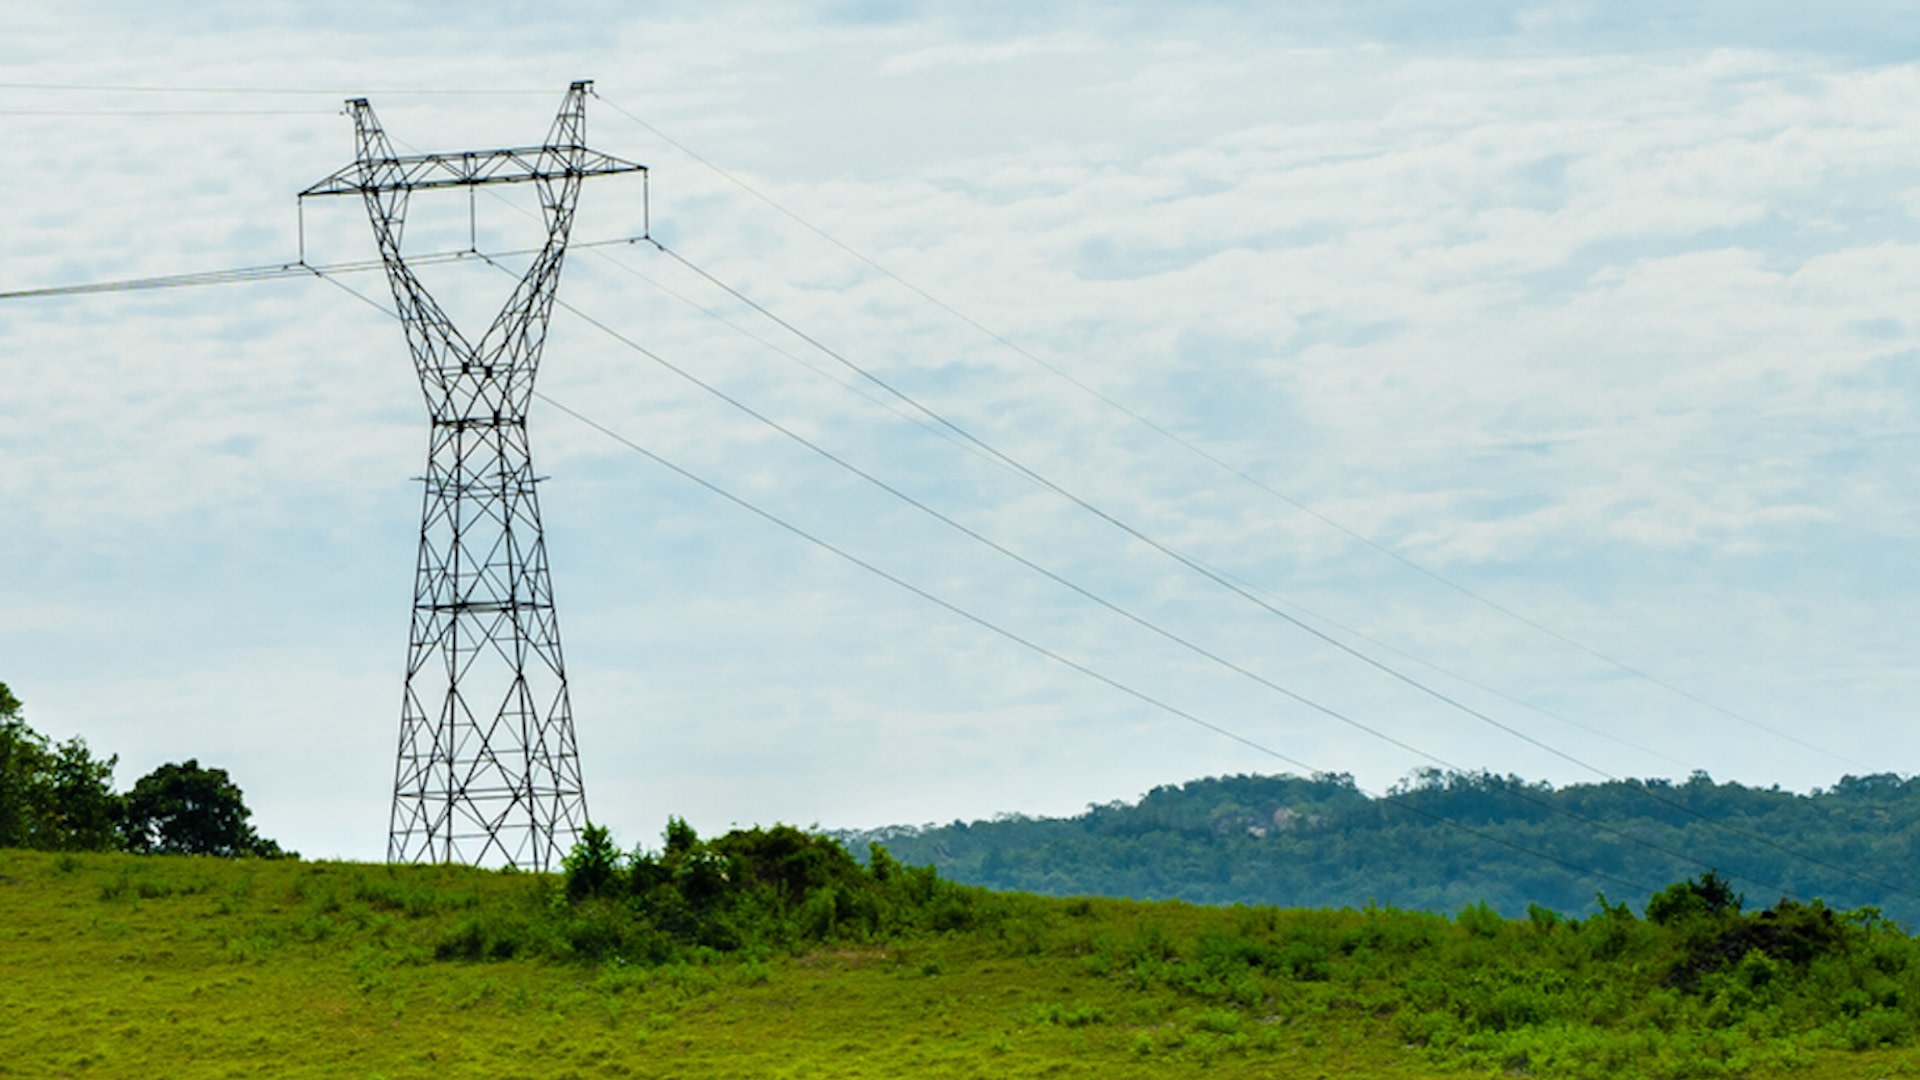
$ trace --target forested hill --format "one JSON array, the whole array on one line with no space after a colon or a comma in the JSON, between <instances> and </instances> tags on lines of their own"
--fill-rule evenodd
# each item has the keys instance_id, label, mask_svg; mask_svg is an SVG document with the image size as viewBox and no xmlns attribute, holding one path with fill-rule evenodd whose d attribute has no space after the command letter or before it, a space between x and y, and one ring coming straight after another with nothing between
<instances>
[{"instance_id":1,"label":"forested hill","mask_svg":"<svg viewBox=\"0 0 1920 1080\"><path fill-rule=\"evenodd\" d=\"M1318 907L1379 905L1450 912L1481 899L1508 915L1524 914L1530 903L1576 915L1594 909L1596 892L1637 905L1666 883L1716 868L1757 906L1787 895L1844 908L1873 906L1909 927L1920 926L1920 781L1889 774L1848 778L1810 795L1715 782L1701 773L1684 782L1634 780L1559 788L1500 776L1425 773L1380 800L1359 792L1349 776L1232 776L1156 788L1136 804L1114 802L1065 819L1004 816L991 821L839 833L855 851L876 840L907 864L931 864L958 882L1039 893Z\"/></svg>"}]
</instances>

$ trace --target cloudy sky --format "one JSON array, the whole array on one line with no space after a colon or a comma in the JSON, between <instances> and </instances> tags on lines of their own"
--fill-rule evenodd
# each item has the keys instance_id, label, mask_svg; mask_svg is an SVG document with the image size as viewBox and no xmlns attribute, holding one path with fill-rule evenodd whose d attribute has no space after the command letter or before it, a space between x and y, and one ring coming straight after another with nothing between
<instances>
[{"instance_id":1,"label":"cloudy sky","mask_svg":"<svg viewBox=\"0 0 1920 1080\"><path fill-rule=\"evenodd\" d=\"M597 148L650 165L652 232L686 262L638 245L576 249L561 294L583 313L850 463L1235 669L1126 620L911 507L568 312L556 314L540 385L554 400L863 560L1131 689L1290 758L1381 790L1433 760L1561 782L1691 772L1806 791L1853 772L1913 771L1920 387L1909 301L1920 285L1920 30L1876 4L1803 15L1804 5L1306 3L1270 5L552 4L72 3L0 11L0 291L286 262L298 252L294 193L352 159L342 98L366 95L403 149L467 149L538 141L570 79L596 79L587 130ZM346 291L312 279L0 302L0 669L39 730L120 754L119 782L190 755L233 772L265 833L311 856L383 854L427 423L397 323ZM1202 775L1297 768L993 634L719 498L547 404L531 423L593 816L632 842L679 813L704 830L775 820L837 828L1074 810ZM1134 532L1127 533L880 397L839 361L714 288L691 263ZM306 208L308 260L348 263L374 254L359 204L335 199ZM644 224L640 185L610 177L585 191L575 241L632 237ZM427 278L448 309L477 331L511 285L486 267L450 265ZM467 200L417 198L407 240L417 254L465 246ZM524 199L482 196L473 209L480 246L512 251L537 240ZM1257 605L1169 558L1144 535L1261 598ZM1406 680L1339 650L1269 611L1281 609ZM336 280L380 301L384 281L363 273Z\"/></svg>"}]
</instances>

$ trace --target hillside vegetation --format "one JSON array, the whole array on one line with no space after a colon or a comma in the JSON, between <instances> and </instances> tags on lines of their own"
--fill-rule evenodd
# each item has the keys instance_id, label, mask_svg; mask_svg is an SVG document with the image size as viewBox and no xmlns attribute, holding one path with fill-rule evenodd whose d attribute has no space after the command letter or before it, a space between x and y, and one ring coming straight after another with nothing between
<instances>
[{"instance_id":1,"label":"hillside vegetation","mask_svg":"<svg viewBox=\"0 0 1920 1080\"><path fill-rule=\"evenodd\" d=\"M874 851L864 867L832 841L780 826L703 840L676 821L661 851L626 854L593 829L561 875L206 857L0 851L0 1076L659 1077L780 1076L1319 1076L1395 1078L1494 1073L1567 1077L1912 1076L1911 1048L1920 1032L1920 944L1875 914L1788 903L1750 912L1717 876L1672 885L1637 912L1620 903L1582 920L1540 910L1511 921L1481 904L1448 916L1383 909L1319 911L1037 897L967 888Z\"/></svg>"},{"instance_id":2,"label":"hillside vegetation","mask_svg":"<svg viewBox=\"0 0 1920 1080\"><path fill-rule=\"evenodd\" d=\"M1806 795L1713 781L1701 773L1682 783L1638 780L1558 788L1494 775L1425 773L1383 800L1367 797L1345 776L1233 776L1156 788L1136 804L1111 803L1065 819L1005 817L990 821L840 834L856 850L877 839L904 862L932 864L951 879L993 888L1041 893L1317 907L1385 905L1447 913L1481 900L1508 916L1523 916L1531 904L1572 913L1593 912L1596 892L1644 894L1712 867L1754 898L1823 897L1839 908L1872 905L1906 926L1920 926L1920 781L1885 775L1845 778L1830 789Z\"/></svg>"}]
</instances>

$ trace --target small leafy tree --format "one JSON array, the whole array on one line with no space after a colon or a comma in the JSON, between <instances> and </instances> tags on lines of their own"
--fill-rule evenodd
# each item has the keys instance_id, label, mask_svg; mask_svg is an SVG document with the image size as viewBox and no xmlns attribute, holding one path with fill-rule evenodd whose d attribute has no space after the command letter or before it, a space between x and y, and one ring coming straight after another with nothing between
<instances>
[{"instance_id":1,"label":"small leafy tree","mask_svg":"<svg viewBox=\"0 0 1920 1080\"><path fill-rule=\"evenodd\" d=\"M699 841L697 833L685 820L676 816L669 816L664 835L666 856L670 857L687 854L692 851Z\"/></svg>"},{"instance_id":2,"label":"small leafy tree","mask_svg":"<svg viewBox=\"0 0 1920 1080\"><path fill-rule=\"evenodd\" d=\"M1711 869L1699 878L1673 884L1650 898L1646 906L1646 916L1649 921L1664 925L1672 925L1703 917L1715 918L1739 914L1744 897L1735 891L1727 879Z\"/></svg>"},{"instance_id":3,"label":"small leafy tree","mask_svg":"<svg viewBox=\"0 0 1920 1080\"><path fill-rule=\"evenodd\" d=\"M118 756L95 759L84 740L76 736L57 745L50 760L49 779L50 812L47 816L45 842L39 846L60 850L96 851L116 848L120 842L119 821L123 801L112 791L112 777Z\"/></svg>"},{"instance_id":4,"label":"small leafy tree","mask_svg":"<svg viewBox=\"0 0 1920 1080\"><path fill-rule=\"evenodd\" d=\"M246 820L251 816L241 792L223 769L201 767L195 758L185 762L164 764L138 781L126 798L122 830L128 851L146 853L276 857L282 854L277 844L258 836Z\"/></svg>"},{"instance_id":5,"label":"small leafy tree","mask_svg":"<svg viewBox=\"0 0 1920 1080\"><path fill-rule=\"evenodd\" d=\"M578 841L563 861L567 898L574 901L611 892L620 879L622 853L612 840L608 829L590 823L583 830Z\"/></svg>"}]
</instances>

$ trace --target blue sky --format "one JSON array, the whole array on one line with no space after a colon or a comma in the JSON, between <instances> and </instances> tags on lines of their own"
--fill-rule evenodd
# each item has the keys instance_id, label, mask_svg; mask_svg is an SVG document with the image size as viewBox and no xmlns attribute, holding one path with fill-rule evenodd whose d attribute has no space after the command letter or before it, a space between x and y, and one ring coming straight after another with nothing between
<instances>
[{"instance_id":1,"label":"blue sky","mask_svg":"<svg viewBox=\"0 0 1920 1080\"><path fill-rule=\"evenodd\" d=\"M1914 761L1915 334L1907 303L1920 283L1920 77L1911 29L1883 6L1459 5L1200 6L548 5L341 7L209 3L186 11L97 1L0 15L0 113L13 163L0 180L0 290L277 262L295 254L294 193L352 156L340 99L365 93L401 145L456 150L537 140L570 78L596 78L588 132L600 149L651 165L654 232L674 249L1064 487L1502 723L1613 775L1713 775L1801 790ZM188 755L232 770L265 832L308 854L376 857L383 847L426 423L397 326L339 289L295 281L0 304L0 669L40 729L121 753L120 782ZM731 507L550 408L532 418L550 548L594 815L636 840L677 812L704 829L778 820L848 827L1078 808L1200 775L1286 767L993 636ZM1250 670L1452 762L1566 783L1595 775L1380 675L992 464L847 390L846 372L655 251L577 250L561 294L585 312L983 533ZM1423 761L1158 640L919 515L564 313L555 318L541 388L629 438L981 616L1279 751L1383 789ZM1284 495L1282 500L1153 433L773 210L658 135L659 131L1025 350ZM343 200L308 209L308 256L335 262L373 253L360 209ZM575 239L624 237L640 224L638 189L614 178L588 188ZM497 274L443 266L429 280L459 318L485 320L506 291ZM459 197L415 208L415 250L465 242ZM1589 649L1544 634L1300 511L1297 503ZM528 244L524 206L480 200L482 245ZM130 92L100 88L253 88L253 93Z\"/></svg>"}]
</instances>

